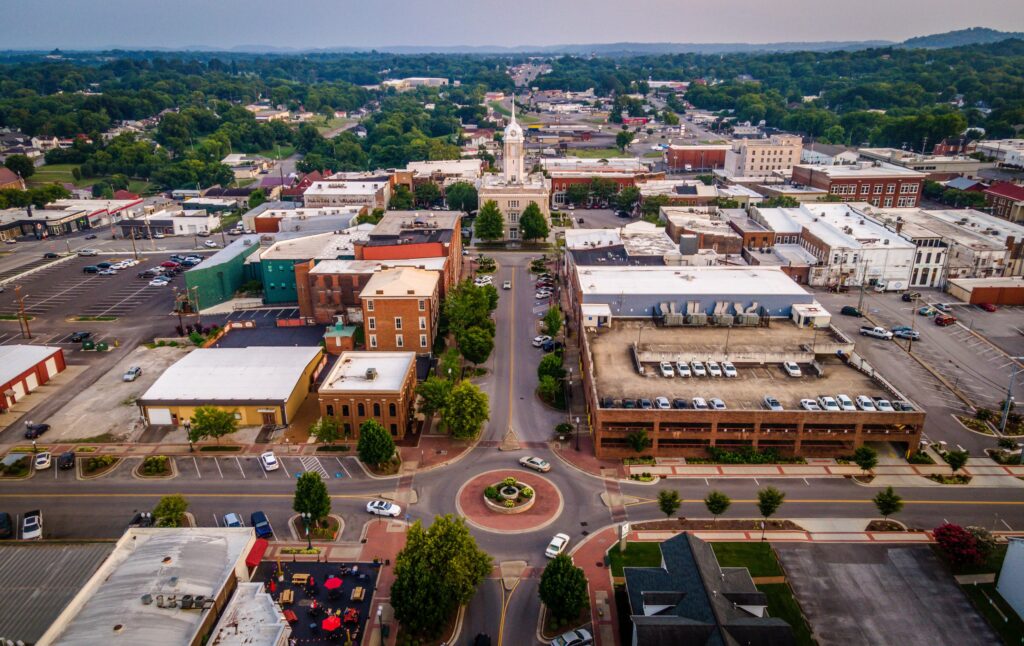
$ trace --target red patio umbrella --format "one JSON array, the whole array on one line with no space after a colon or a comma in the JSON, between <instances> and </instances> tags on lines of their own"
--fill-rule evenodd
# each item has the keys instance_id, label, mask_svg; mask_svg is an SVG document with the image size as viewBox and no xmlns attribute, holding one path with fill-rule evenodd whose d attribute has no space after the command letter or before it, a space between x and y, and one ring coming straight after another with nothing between
<instances>
[{"instance_id":1,"label":"red patio umbrella","mask_svg":"<svg viewBox=\"0 0 1024 646\"><path fill-rule=\"evenodd\" d=\"M339 588L343 583L341 579L336 577L327 578L323 584L323 587L328 590L333 590Z\"/></svg>"},{"instance_id":2,"label":"red patio umbrella","mask_svg":"<svg viewBox=\"0 0 1024 646\"><path fill-rule=\"evenodd\" d=\"M338 629L341 625L341 620L338 616L331 615L323 620L321 626L324 631L331 632Z\"/></svg>"}]
</instances>

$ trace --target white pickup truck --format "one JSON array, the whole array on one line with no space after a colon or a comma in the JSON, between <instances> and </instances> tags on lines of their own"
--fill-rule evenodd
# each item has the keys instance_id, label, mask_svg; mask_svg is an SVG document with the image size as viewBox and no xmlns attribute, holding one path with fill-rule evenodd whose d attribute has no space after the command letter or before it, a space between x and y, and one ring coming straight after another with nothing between
<instances>
[{"instance_id":1,"label":"white pickup truck","mask_svg":"<svg viewBox=\"0 0 1024 646\"><path fill-rule=\"evenodd\" d=\"M893 332L881 327L861 326L860 329L860 334L864 336L870 336L876 338L890 340L893 338Z\"/></svg>"}]
</instances>

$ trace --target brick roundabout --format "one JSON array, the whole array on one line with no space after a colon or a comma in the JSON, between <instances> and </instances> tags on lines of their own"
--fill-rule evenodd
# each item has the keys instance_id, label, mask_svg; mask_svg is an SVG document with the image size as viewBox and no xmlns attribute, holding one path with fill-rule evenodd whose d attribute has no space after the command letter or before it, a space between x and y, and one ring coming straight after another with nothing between
<instances>
[{"instance_id":1,"label":"brick roundabout","mask_svg":"<svg viewBox=\"0 0 1024 646\"><path fill-rule=\"evenodd\" d=\"M563 498L557 487L549 480L538 473L526 470L500 469L479 474L462 485L456 495L456 505L458 513L472 526L485 531L501 533L524 533L539 530L549 525L560 515L563 508ZM486 487L493 485L510 476L534 489L535 493L535 502L528 510L517 514L504 514L490 510L486 505L483 496Z\"/></svg>"}]
</instances>

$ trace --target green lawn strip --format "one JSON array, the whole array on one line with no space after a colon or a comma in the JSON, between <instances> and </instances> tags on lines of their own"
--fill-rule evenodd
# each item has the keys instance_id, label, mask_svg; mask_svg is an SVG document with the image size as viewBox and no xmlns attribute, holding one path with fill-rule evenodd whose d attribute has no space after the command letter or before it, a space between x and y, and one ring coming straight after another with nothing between
<instances>
[{"instance_id":1,"label":"green lawn strip","mask_svg":"<svg viewBox=\"0 0 1024 646\"><path fill-rule=\"evenodd\" d=\"M961 588L977 610L1007 645L1024 643L1024 622L999 594L994 583L962 585Z\"/></svg>"},{"instance_id":2,"label":"green lawn strip","mask_svg":"<svg viewBox=\"0 0 1024 646\"><path fill-rule=\"evenodd\" d=\"M774 552L768 542L714 542L712 546L721 567L744 567L748 568L752 577L783 576L783 571L779 565Z\"/></svg>"},{"instance_id":3,"label":"green lawn strip","mask_svg":"<svg viewBox=\"0 0 1024 646\"><path fill-rule=\"evenodd\" d=\"M295 147L290 145L283 145L281 146L259 151L255 155L277 160L286 158L295 153Z\"/></svg>"},{"instance_id":4,"label":"green lawn strip","mask_svg":"<svg viewBox=\"0 0 1024 646\"><path fill-rule=\"evenodd\" d=\"M625 553L619 551L618 545L613 546L608 552L613 577L623 577L622 567L657 567L661 565L661 558L660 542L627 542Z\"/></svg>"},{"instance_id":5,"label":"green lawn strip","mask_svg":"<svg viewBox=\"0 0 1024 646\"><path fill-rule=\"evenodd\" d=\"M788 583L779 584L761 584L756 587L766 595L767 599L769 616L784 620L792 627L795 639L795 643L801 646L812 646L816 643L812 638L810 629Z\"/></svg>"},{"instance_id":6,"label":"green lawn strip","mask_svg":"<svg viewBox=\"0 0 1024 646\"><path fill-rule=\"evenodd\" d=\"M598 159L605 158L628 157L631 156L621 152L618 148L576 148L571 151L573 156L583 158L594 158Z\"/></svg>"}]
</instances>

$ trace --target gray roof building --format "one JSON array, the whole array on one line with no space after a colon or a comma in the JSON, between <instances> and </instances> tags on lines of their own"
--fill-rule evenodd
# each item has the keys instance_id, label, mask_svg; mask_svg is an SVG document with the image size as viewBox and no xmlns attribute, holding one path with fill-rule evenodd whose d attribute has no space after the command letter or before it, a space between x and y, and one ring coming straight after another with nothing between
<instances>
[{"instance_id":1,"label":"gray roof building","mask_svg":"<svg viewBox=\"0 0 1024 646\"><path fill-rule=\"evenodd\" d=\"M747 568L721 568L709 544L687 532L661 543L662 567L624 568L633 632L633 646L676 646L680 644L703 644L717 646L788 646L796 643L791 627L783 620L766 616L767 598L754 584Z\"/></svg>"}]
</instances>

